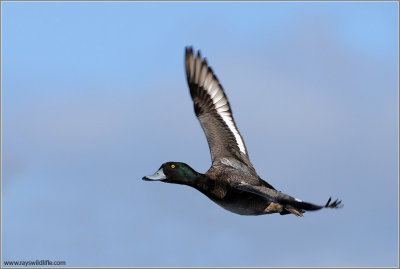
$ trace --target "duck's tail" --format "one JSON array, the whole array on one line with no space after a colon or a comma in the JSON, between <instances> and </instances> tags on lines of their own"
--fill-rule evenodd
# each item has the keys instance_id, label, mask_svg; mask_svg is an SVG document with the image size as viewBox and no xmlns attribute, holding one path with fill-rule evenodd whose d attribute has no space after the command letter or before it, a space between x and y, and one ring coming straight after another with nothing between
<instances>
[{"instance_id":1,"label":"duck's tail","mask_svg":"<svg viewBox=\"0 0 400 269\"><path fill-rule=\"evenodd\" d=\"M314 211L319 210L323 208L339 208L343 207L343 205L340 200L336 199L335 201L331 202L333 198L330 197L327 202L324 206L312 204L310 203L304 202L298 199L296 199L293 201L286 201L285 205L284 206L284 210L279 214L283 215L291 213L299 217L302 217L304 212L309 211Z\"/></svg>"}]
</instances>

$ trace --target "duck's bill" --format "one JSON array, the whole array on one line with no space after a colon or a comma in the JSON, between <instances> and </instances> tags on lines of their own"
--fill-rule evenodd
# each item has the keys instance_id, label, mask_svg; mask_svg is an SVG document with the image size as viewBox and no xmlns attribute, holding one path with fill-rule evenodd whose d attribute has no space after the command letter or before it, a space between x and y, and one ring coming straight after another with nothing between
<instances>
[{"instance_id":1,"label":"duck's bill","mask_svg":"<svg viewBox=\"0 0 400 269\"><path fill-rule=\"evenodd\" d=\"M157 172L152 175L146 176L142 178L143 180L150 181L158 181L166 179L166 177L164 173L162 168L160 168Z\"/></svg>"}]
</instances>

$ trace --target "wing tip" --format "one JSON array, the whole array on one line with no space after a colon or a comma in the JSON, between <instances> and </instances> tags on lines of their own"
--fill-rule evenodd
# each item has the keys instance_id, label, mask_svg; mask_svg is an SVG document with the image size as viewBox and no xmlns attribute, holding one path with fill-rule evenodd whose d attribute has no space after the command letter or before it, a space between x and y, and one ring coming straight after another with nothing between
<instances>
[{"instance_id":1,"label":"wing tip","mask_svg":"<svg viewBox=\"0 0 400 269\"><path fill-rule=\"evenodd\" d=\"M185 55L186 57L190 55L191 54L193 54L193 47L191 46L186 46L185 49Z\"/></svg>"},{"instance_id":2,"label":"wing tip","mask_svg":"<svg viewBox=\"0 0 400 269\"><path fill-rule=\"evenodd\" d=\"M194 46L186 46L185 49L185 58L186 62L188 61L195 60L193 61L197 60L197 58L200 58L201 61L201 53L199 49L197 52L196 58L195 56L195 51L193 47Z\"/></svg>"},{"instance_id":3,"label":"wing tip","mask_svg":"<svg viewBox=\"0 0 400 269\"><path fill-rule=\"evenodd\" d=\"M192 46L188 46L186 47L185 48L185 67L187 79L188 83L189 83L193 80L194 74L194 66L195 60L193 52L193 48Z\"/></svg>"},{"instance_id":4,"label":"wing tip","mask_svg":"<svg viewBox=\"0 0 400 269\"><path fill-rule=\"evenodd\" d=\"M211 68L208 64L207 57L202 57L200 49L196 51L192 46L185 46L185 66L188 84L194 84L200 87L202 87L205 81L206 77L209 73L212 75L212 79L216 81L220 85L216 77Z\"/></svg>"}]
</instances>

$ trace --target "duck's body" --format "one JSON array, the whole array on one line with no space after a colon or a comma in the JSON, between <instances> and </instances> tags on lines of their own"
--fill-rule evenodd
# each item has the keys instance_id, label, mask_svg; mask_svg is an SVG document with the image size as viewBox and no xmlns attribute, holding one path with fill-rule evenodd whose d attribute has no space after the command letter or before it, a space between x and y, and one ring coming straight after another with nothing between
<instances>
[{"instance_id":1,"label":"duck's body","mask_svg":"<svg viewBox=\"0 0 400 269\"><path fill-rule=\"evenodd\" d=\"M258 195L232 187L232 186L241 184L244 180L250 184L260 186L267 186L265 181L245 172L224 164L220 164L212 167L205 175L201 175L201 178L196 183L195 188L204 194L216 203L225 209L234 213L242 215L259 215L269 213L275 213L267 211L267 207L270 205L270 201Z\"/></svg>"},{"instance_id":2,"label":"duck's body","mask_svg":"<svg viewBox=\"0 0 400 269\"><path fill-rule=\"evenodd\" d=\"M191 48L187 48L185 59L187 79L194 105L195 113L199 120L206 135L210 149L212 160L212 167L204 174L198 173L186 164L178 162L165 162L154 175L142 178L146 180L157 180L165 182L187 185L197 189L223 208L237 214L244 215L260 215L274 213L287 214L291 213L299 217L307 210L317 210L325 207L338 208L341 201L330 203L331 199L323 206L307 203L282 193L260 178L250 162L245 144L234 122L229 103L221 85L211 69L207 64L206 59L201 59L199 51L195 59Z\"/></svg>"}]
</instances>

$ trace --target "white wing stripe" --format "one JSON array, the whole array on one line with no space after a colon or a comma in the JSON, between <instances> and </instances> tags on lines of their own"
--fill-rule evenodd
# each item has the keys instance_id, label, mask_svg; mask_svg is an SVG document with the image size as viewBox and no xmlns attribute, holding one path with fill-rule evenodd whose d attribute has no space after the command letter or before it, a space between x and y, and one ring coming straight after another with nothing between
<instances>
[{"instance_id":1,"label":"white wing stripe","mask_svg":"<svg viewBox=\"0 0 400 269\"><path fill-rule=\"evenodd\" d=\"M240 151L244 153L245 154L247 154L244 144L244 143L238 131L235 126L230 112L227 112L229 109L228 105L227 107L228 102L226 98L224 96L222 91L218 86L214 89L212 89L212 85L214 84L214 80L213 80L210 85L207 91L208 95L209 94L218 113L227 125L231 132L233 133Z\"/></svg>"},{"instance_id":2,"label":"white wing stripe","mask_svg":"<svg viewBox=\"0 0 400 269\"><path fill-rule=\"evenodd\" d=\"M219 108L217 109L221 108L227 104L227 100L225 98L221 98L216 104L216 108Z\"/></svg>"},{"instance_id":3,"label":"white wing stripe","mask_svg":"<svg viewBox=\"0 0 400 269\"><path fill-rule=\"evenodd\" d=\"M224 105L218 109L218 112L220 112L219 114L223 115L227 115L226 113L228 112L225 112L229 110L228 106ZM228 114L229 116L229 111Z\"/></svg>"},{"instance_id":4,"label":"white wing stripe","mask_svg":"<svg viewBox=\"0 0 400 269\"><path fill-rule=\"evenodd\" d=\"M209 89L210 83L212 83L212 74L210 73L209 72L206 76L204 83L204 87L205 89Z\"/></svg>"},{"instance_id":5,"label":"white wing stripe","mask_svg":"<svg viewBox=\"0 0 400 269\"><path fill-rule=\"evenodd\" d=\"M242 153L247 154L244 143L234 123L231 113L229 109L228 101L225 96L224 93L212 71L208 67L204 59L203 63L201 60L200 52L196 57L190 52L188 63L188 80L192 83L196 84L204 89L210 97L214 105L215 109L220 116L233 134L237 144L239 148Z\"/></svg>"},{"instance_id":6,"label":"white wing stripe","mask_svg":"<svg viewBox=\"0 0 400 269\"><path fill-rule=\"evenodd\" d=\"M212 94L210 95L212 99L216 96L219 90L218 85L213 91L212 89Z\"/></svg>"},{"instance_id":7,"label":"white wing stripe","mask_svg":"<svg viewBox=\"0 0 400 269\"><path fill-rule=\"evenodd\" d=\"M215 96L214 95L213 100L214 104L215 104L219 101L224 97L223 94L222 90L219 89L219 90Z\"/></svg>"}]
</instances>

